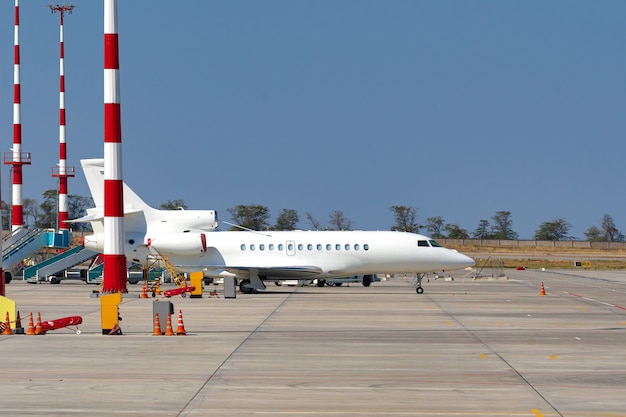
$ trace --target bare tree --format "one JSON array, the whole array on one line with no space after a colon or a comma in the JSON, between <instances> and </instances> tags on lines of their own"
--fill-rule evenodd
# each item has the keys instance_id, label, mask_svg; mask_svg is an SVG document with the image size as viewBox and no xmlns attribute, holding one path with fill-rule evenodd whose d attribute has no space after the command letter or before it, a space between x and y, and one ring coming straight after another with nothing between
<instances>
[{"instance_id":1,"label":"bare tree","mask_svg":"<svg viewBox=\"0 0 626 417\"><path fill-rule=\"evenodd\" d=\"M602 218L601 227L593 226L588 229L585 233L585 235L589 241L624 241L625 239L624 235L619 231L615 225L613 218L609 214L605 214Z\"/></svg>"},{"instance_id":2,"label":"bare tree","mask_svg":"<svg viewBox=\"0 0 626 417\"><path fill-rule=\"evenodd\" d=\"M623 241L624 237L622 233L618 230L611 215L605 214L602 219L601 227L603 231L607 241Z\"/></svg>"},{"instance_id":3,"label":"bare tree","mask_svg":"<svg viewBox=\"0 0 626 417\"><path fill-rule=\"evenodd\" d=\"M39 215L39 207L35 199L28 198L24 198L23 203L24 224L28 229L32 225L34 225Z\"/></svg>"},{"instance_id":4,"label":"bare tree","mask_svg":"<svg viewBox=\"0 0 626 417\"><path fill-rule=\"evenodd\" d=\"M319 222L310 212L306 212L306 217L307 219L311 224L313 230L319 230L320 226L320 224Z\"/></svg>"},{"instance_id":5,"label":"bare tree","mask_svg":"<svg viewBox=\"0 0 626 417\"><path fill-rule=\"evenodd\" d=\"M329 216L329 222L334 230L352 230L352 221L348 219L344 216L343 212L338 210L334 210Z\"/></svg>"},{"instance_id":6,"label":"bare tree","mask_svg":"<svg viewBox=\"0 0 626 417\"><path fill-rule=\"evenodd\" d=\"M417 223L417 212L415 208L406 206L396 205L389 208L394 214L396 224L390 228L394 231L410 232L417 233L420 226Z\"/></svg>"}]
</instances>

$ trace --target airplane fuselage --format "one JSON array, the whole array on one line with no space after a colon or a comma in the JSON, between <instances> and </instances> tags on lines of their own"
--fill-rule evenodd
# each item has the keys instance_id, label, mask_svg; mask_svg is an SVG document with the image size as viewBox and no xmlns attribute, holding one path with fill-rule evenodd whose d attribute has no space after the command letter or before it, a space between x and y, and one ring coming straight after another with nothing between
<instances>
[{"instance_id":1,"label":"airplane fuselage","mask_svg":"<svg viewBox=\"0 0 626 417\"><path fill-rule=\"evenodd\" d=\"M385 231L218 231L217 213L212 210L159 210L149 206L124 183L124 248L127 261L143 264L152 256L166 257L175 268L183 272L203 271L206 277L234 277L247 282L254 288L264 288L264 280L335 278L353 275L371 275L381 273L418 273L418 292L420 292L421 273L464 268L475 264L472 259L456 251L444 248L426 236L413 233ZM90 221L95 234L84 237L84 247L102 253L110 253L110 245L117 242L107 242L104 235L104 162L101 158L81 161L96 207L87 210L88 216L74 221Z\"/></svg>"},{"instance_id":2,"label":"airplane fuselage","mask_svg":"<svg viewBox=\"0 0 626 417\"><path fill-rule=\"evenodd\" d=\"M170 261L183 271L205 270L208 276L220 276L226 271L236 271L237 276L246 276L245 269L263 270L266 279L287 277L289 269L294 269L293 277L298 278L306 277L329 278L351 275L383 273L422 273L463 268L475 264L472 259L455 251L437 245L435 241L419 234L387 231L279 231L264 233L241 231L214 231L205 233L197 232L157 235L145 234L142 239L135 235L126 241L126 255L128 260L143 262L148 254L159 254L167 256ZM86 247L98 251L102 249L97 245L89 244L90 240L87 236ZM97 238L93 243L103 241Z\"/></svg>"}]
</instances>

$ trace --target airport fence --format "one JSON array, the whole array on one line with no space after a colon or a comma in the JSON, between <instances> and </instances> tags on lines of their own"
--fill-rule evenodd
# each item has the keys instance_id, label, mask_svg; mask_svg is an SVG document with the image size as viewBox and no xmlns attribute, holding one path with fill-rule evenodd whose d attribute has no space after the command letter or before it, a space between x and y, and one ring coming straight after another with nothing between
<instances>
[{"instance_id":1,"label":"airport fence","mask_svg":"<svg viewBox=\"0 0 626 417\"><path fill-rule=\"evenodd\" d=\"M626 242L604 242L571 240L555 241L527 240L499 240L477 239L450 239L445 238L436 240L444 246L476 246L493 247L546 248L562 248L589 249L626 250Z\"/></svg>"}]
</instances>

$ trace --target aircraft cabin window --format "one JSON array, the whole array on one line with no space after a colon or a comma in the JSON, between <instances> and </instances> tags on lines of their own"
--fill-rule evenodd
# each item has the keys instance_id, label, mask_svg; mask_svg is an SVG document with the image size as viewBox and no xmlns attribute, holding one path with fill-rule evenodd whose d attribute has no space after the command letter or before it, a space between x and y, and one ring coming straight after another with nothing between
<instances>
[{"instance_id":1,"label":"aircraft cabin window","mask_svg":"<svg viewBox=\"0 0 626 417\"><path fill-rule=\"evenodd\" d=\"M322 246L321 244L317 244L317 247L316 247L318 251L321 251L323 247Z\"/></svg>"},{"instance_id":2,"label":"aircraft cabin window","mask_svg":"<svg viewBox=\"0 0 626 417\"><path fill-rule=\"evenodd\" d=\"M281 251L283 251L284 248L283 244L279 244L278 246L278 250Z\"/></svg>"},{"instance_id":3,"label":"aircraft cabin window","mask_svg":"<svg viewBox=\"0 0 626 417\"><path fill-rule=\"evenodd\" d=\"M240 247L242 251L245 251L246 250L246 246L245 244L241 244L241 247Z\"/></svg>"},{"instance_id":4,"label":"aircraft cabin window","mask_svg":"<svg viewBox=\"0 0 626 417\"><path fill-rule=\"evenodd\" d=\"M298 244L297 248L298 248L299 251L302 251L303 250L303 246L302 244Z\"/></svg>"},{"instance_id":5,"label":"aircraft cabin window","mask_svg":"<svg viewBox=\"0 0 626 417\"><path fill-rule=\"evenodd\" d=\"M294 245L290 243L288 245L288 249L289 251L293 251L294 249Z\"/></svg>"},{"instance_id":6,"label":"aircraft cabin window","mask_svg":"<svg viewBox=\"0 0 626 417\"><path fill-rule=\"evenodd\" d=\"M272 251L274 250L274 244L270 244L269 246L269 250Z\"/></svg>"},{"instance_id":7,"label":"aircraft cabin window","mask_svg":"<svg viewBox=\"0 0 626 417\"><path fill-rule=\"evenodd\" d=\"M364 250L367 251L369 250L369 246L368 244L364 244L363 247Z\"/></svg>"},{"instance_id":8,"label":"aircraft cabin window","mask_svg":"<svg viewBox=\"0 0 626 417\"><path fill-rule=\"evenodd\" d=\"M335 247L335 248L337 251L341 250L341 246L340 244L336 244Z\"/></svg>"},{"instance_id":9,"label":"aircraft cabin window","mask_svg":"<svg viewBox=\"0 0 626 417\"><path fill-rule=\"evenodd\" d=\"M313 246L312 244L308 244L307 247L308 251L312 251L313 250Z\"/></svg>"},{"instance_id":10,"label":"aircraft cabin window","mask_svg":"<svg viewBox=\"0 0 626 417\"><path fill-rule=\"evenodd\" d=\"M344 248L345 248L346 251L349 251L350 250L350 246L349 244L345 244Z\"/></svg>"},{"instance_id":11,"label":"aircraft cabin window","mask_svg":"<svg viewBox=\"0 0 626 417\"><path fill-rule=\"evenodd\" d=\"M432 245L430 246L437 247L442 247L439 243L434 240L430 240L429 243Z\"/></svg>"},{"instance_id":12,"label":"aircraft cabin window","mask_svg":"<svg viewBox=\"0 0 626 417\"><path fill-rule=\"evenodd\" d=\"M424 240L419 240L418 242L418 246L421 247L429 247L428 241Z\"/></svg>"},{"instance_id":13,"label":"aircraft cabin window","mask_svg":"<svg viewBox=\"0 0 626 417\"><path fill-rule=\"evenodd\" d=\"M263 251L265 250L265 246L264 244L260 244L259 246L259 250Z\"/></svg>"},{"instance_id":14,"label":"aircraft cabin window","mask_svg":"<svg viewBox=\"0 0 626 417\"><path fill-rule=\"evenodd\" d=\"M357 251L359 250L359 245L357 244L354 245L354 250L358 250Z\"/></svg>"},{"instance_id":15,"label":"aircraft cabin window","mask_svg":"<svg viewBox=\"0 0 626 417\"><path fill-rule=\"evenodd\" d=\"M331 250L332 246L329 244L326 245L326 250L329 251Z\"/></svg>"},{"instance_id":16,"label":"aircraft cabin window","mask_svg":"<svg viewBox=\"0 0 626 417\"><path fill-rule=\"evenodd\" d=\"M250 250L253 251L255 250L255 245L253 244L250 245Z\"/></svg>"}]
</instances>

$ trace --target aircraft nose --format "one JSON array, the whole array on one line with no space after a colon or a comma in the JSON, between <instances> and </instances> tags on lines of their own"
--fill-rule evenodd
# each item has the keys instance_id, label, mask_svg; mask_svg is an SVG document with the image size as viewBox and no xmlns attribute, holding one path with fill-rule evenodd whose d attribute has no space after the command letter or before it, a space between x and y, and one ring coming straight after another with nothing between
<instances>
[{"instance_id":1,"label":"aircraft nose","mask_svg":"<svg viewBox=\"0 0 626 417\"><path fill-rule=\"evenodd\" d=\"M454 263L455 267L459 268L459 269L473 266L475 265L475 261L471 258L455 250L453 250L452 262Z\"/></svg>"}]
</instances>

